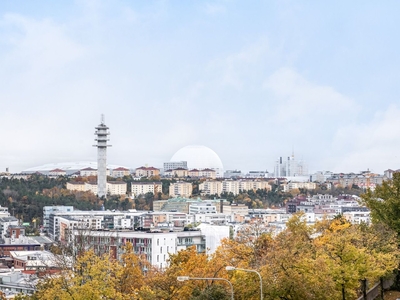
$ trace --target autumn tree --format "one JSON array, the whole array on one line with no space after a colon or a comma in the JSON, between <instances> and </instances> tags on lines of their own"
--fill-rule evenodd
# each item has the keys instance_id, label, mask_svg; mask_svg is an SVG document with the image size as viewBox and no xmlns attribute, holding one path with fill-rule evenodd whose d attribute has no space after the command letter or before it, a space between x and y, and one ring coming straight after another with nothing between
<instances>
[{"instance_id":1,"label":"autumn tree","mask_svg":"<svg viewBox=\"0 0 400 300\"><path fill-rule=\"evenodd\" d=\"M395 232L399 241L400 237L400 172L395 172L393 176L392 180L383 181L381 185L377 185L374 190L368 189L366 193L362 194L361 197L366 206L370 209L373 223L378 224L384 224ZM400 291L400 272L398 267L396 271L396 277L394 287Z\"/></svg>"}]
</instances>

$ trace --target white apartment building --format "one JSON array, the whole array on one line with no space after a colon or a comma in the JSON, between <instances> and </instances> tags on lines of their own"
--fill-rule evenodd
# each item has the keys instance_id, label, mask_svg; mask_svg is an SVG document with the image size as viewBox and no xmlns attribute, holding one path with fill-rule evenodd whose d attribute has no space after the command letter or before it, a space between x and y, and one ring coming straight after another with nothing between
<instances>
[{"instance_id":1,"label":"white apartment building","mask_svg":"<svg viewBox=\"0 0 400 300\"><path fill-rule=\"evenodd\" d=\"M7 216L9 217L0 217L0 228L1 238L5 239L4 238L6 237L9 226L14 225L14 226L18 226L19 224L19 220L16 218L12 216Z\"/></svg>"},{"instance_id":2,"label":"white apartment building","mask_svg":"<svg viewBox=\"0 0 400 300\"><path fill-rule=\"evenodd\" d=\"M81 170L80 171L80 176L82 177L97 176L97 169L94 169L90 167L86 168L85 168Z\"/></svg>"},{"instance_id":3,"label":"white apartment building","mask_svg":"<svg viewBox=\"0 0 400 300\"><path fill-rule=\"evenodd\" d=\"M150 232L126 231L74 231L76 243L81 243L87 248L92 248L98 254L108 253L114 258L118 259L122 253L123 246L128 242L132 243L135 254L145 255L147 260L154 266L161 268L165 268L168 264L169 254L175 254L179 251L195 245L198 252L206 252L209 254L214 253L217 248L221 243L221 239L229 237L229 226L216 226L205 224L200 224L199 230L174 232Z\"/></svg>"},{"instance_id":4,"label":"white apartment building","mask_svg":"<svg viewBox=\"0 0 400 300\"><path fill-rule=\"evenodd\" d=\"M191 224L201 223L205 223L213 225L225 225L232 221L232 216L224 213L201 212L203 213L194 213L189 215L189 220Z\"/></svg>"},{"instance_id":5,"label":"white apartment building","mask_svg":"<svg viewBox=\"0 0 400 300\"><path fill-rule=\"evenodd\" d=\"M223 205L223 211L221 212L228 214L235 214L244 216L249 214L249 209L247 205L243 204L232 204L230 205Z\"/></svg>"},{"instance_id":6,"label":"white apartment building","mask_svg":"<svg viewBox=\"0 0 400 300\"><path fill-rule=\"evenodd\" d=\"M66 187L68 190L81 191L89 191L96 195L97 195L98 191L97 183L95 182L67 182ZM111 182L107 182L107 193L110 195L125 195L127 192L127 183L123 181L109 181Z\"/></svg>"},{"instance_id":7,"label":"white apartment building","mask_svg":"<svg viewBox=\"0 0 400 300\"><path fill-rule=\"evenodd\" d=\"M285 192L289 192L290 190L297 189L301 188L310 190L311 189L316 189L317 186L316 183L312 182L289 182L287 183L282 185L284 193Z\"/></svg>"},{"instance_id":8,"label":"white apartment building","mask_svg":"<svg viewBox=\"0 0 400 300\"><path fill-rule=\"evenodd\" d=\"M239 181L235 180L226 180L222 182L222 192L231 193L235 194L233 195L238 195L240 190L240 186Z\"/></svg>"},{"instance_id":9,"label":"white apartment building","mask_svg":"<svg viewBox=\"0 0 400 300\"><path fill-rule=\"evenodd\" d=\"M201 191L201 195L215 195L215 194L219 195L222 193L223 189L223 185L221 181L218 181L206 180L199 185L199 190Z\"/></svg>"},{"instance_id":10,"label":"white apartment building","mask_svg":"<svg viewBox=\"0 0 400 300\"><path fill-rule=\"evenodd\" d=\"M189 197L193 194L192 193L193 188L192 183L186 182L182 182L178 181L178 182L170 184L169 189L169 193L170 197L179 197L177 196L184 197Z\"/></svg>"},{"instance_id":11,"label":"white apartment building","mask_svg":"<svg viewBox=\"0 0 400 300\"><path fill-rule=\"evenodd\" d=\"M115 178L121 178L125 176L129 176L130 174L130 170L126 168L122 167L118 167L120 168L113 169L111 173L111 176Z\"/></svg>"},{"instance_id":12,"label":"white apartment building","mask_svg":"<svg viewBox=\"0 0 400 300\"><path fill-rule=\"evenodd\" d=\"M138 167L140 168L136 168L135 172L135 176L138 177L146 177L159 176L160 174L160 170L156 168L152 167Z\"/></svg>"},{"instance_id":13,"label":"white apartment building","mask_svg":"<svg viewBox=\"0 0 400 300\"><path fill-rule=\"evenodd\" d=\"M190 204L189 207L189 214L198 214L213 213L217 213L217 209L214 203L210 202L212 201L206 202L207 200L203 201L205 202L199 202Z\"/></svg>"},{"instance_id":14,"label":"white apartment building","mask_svg":"<svg viewBox=\"0 0 400 300\"><path fill-rule=\"evenodd\" d=\"M123 181L109 181L111 182L107 182L107 194L112 195L126 195L127 193L127 183Z\"/></svg>"},{"instance_id":15,"label":"white apartment building","mask_svg":"<svg viewBox=\"0 0 400 300\"><path fill-rule=\"evenodd\" d=\"M49 176L56 177L60 176L64 176L66 175L66 171L59 169L54 169L49 171Z\"/></svg>"},{"instance_id":16,"label":"white apartment building","mask_svg":"<svg viewBox=\"0 0 400 300\"><path fill-rule=\"evenodd\" d=\"M222 182L222 192L231 193L235 195L239 194L240 191L246 191L251 190L264 189L271 190L271 187L267 181L253 180L226 180Z\"/></svg>"},{"instance_id":17,"label":"white apartment building","mask_svg":"<svg viewBox=\"0 0 400 300\"><path fill-rule=\"evenodd\" d=\"M370 211L352 211L350 212L344 212L343 215L344 218L353 224L362 224L360 223L371 224Z\"/></svg>"},{"instance_id":18,"label":"white apartment building","mask_svg":"<svg viewBox=\"0 0 400 300\"><path fill-rule=\"evenodd\" d=\"M162 192L162 183L160 182L132 182L131 184L131 188L132 196L136 197L136 196L140 195L144 195L148 193L153 193L153 195L157 195L160 192Z\"/></svg>"},{"instance_id":19,"label":"white apartment building","mask_svg":"<svg viewBox=\"0 0 400 300\"><path fill-rule=\"evenodd\" d=\"M74 207L72 206L44 206L43 209L43 226L45 231L48 231L49 227L49 223L50 215L53 213L59 213L72 212L74 211Z\"/></svg>"},{"instance_id":20,"label":"white apartment building","mask_svg":"<svg viewBox=\"0 0 400 300\"><path fill-rule=\"evenodd\" d=\"M87 168L82 169L79 171L79 175L82 177L97 176L97 169L96 169L89 167ZM106 175L109 176L111 176L111 173L109 169L106 170Z\"/></svg>"},{"instance_id":21,"label":"white apartment building","mask_svg":"<svg viewBox=\"0 0 400 300\"><path fill-rule=\"evenodd\" d=\"M180 168L187 169L188 169L187 162L188 161L181 161L179 162L166 162L163 164L164 168L164 171L166 171Z\"/></svg>"}]
</instances>

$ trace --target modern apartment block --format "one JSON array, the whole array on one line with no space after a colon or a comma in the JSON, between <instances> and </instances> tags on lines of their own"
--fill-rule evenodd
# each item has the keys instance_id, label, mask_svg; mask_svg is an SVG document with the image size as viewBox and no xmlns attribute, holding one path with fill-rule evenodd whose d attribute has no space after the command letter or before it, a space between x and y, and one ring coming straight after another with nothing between
<instances>
[{"instance_id":1,"label":"modern apartment block","mask_svg":"<svg viewBox=\"0 0 400 300\"><path fill-rule=\"evenodd\" d=\"M160 170L157 168L151 167L147 167L141 166L143 167L136 168L135 172L135 176L138 177L146 177L159 176L160 174Z\"/></svg>"},{"instance_id":2,"label":"modern apartment block","mask_svg":"<svg viewBox=\"0 0 400 300\"><path fill-rule=\"evenodd\" d=\"M157 195L160 192L162 192L162 183L160 182L135 182L135 181L131 183L131 190L132 196L136 197L136 196L140 195L144 195L147 193L153 193L153 195Z\"/></svg>"},{"instance_id":3,"label":"modern apartment block","mask_svg":"<svg viewBox=\"0 0 400 300\"><path fill-rule=\"evenodd\" d=\"M98 187L97 183L93 182L67 182L66 187L68 190L81 191L89 191L96 195L98 194ZM123 181L110 181L106 183L106 190L108 195L123 195L127 193L127 183Z\"/></svg>"},{"instance_id":4,"label":"modern apartment block","mask_svg":"<svg viewBox=\"0 0 400 300\"><path fill-rule=\"evenodd\" d=\"M216 194L219 195L224 192L228 193L232 193L235 195L239 194L240 191L244 191L262 189L266 189L270 191L271 187L267 181L253 180L246 180L234 180L214 181L208 180L200 184L199 187L202 195L212 195Z\"/></svg>"},{"instance_id":5,"label":"modern apartment block","mask_svg":"<svg viewBox=\"0 0 400 300\"><path fill-rule=\"evenodd\" d=\"M193 194L192 193L193 188L192 183L179 181L178 182L170 184L169 189L169 193L170 197L178 197L176 196L185 197L189 197Z\"/></svg>"}]
</instances>

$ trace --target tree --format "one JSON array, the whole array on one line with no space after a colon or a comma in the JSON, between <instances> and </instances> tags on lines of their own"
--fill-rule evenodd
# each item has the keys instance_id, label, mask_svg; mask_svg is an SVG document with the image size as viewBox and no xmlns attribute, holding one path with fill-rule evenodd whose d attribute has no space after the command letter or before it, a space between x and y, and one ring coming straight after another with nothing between
<instances>
[{"instance_id":1,"label":"tree","mask_svg":"<svg viewBox=\"0 0 400 300\"><path fill-rule=\"evenodd\" d=\"M361 195L362 200L370 210L372 221L377 224L384 224L395 232L399 241L400 237L400 172L395 172L392 179L393 180L383 181L381 185L376 186L375 190L368 189L366 193ZM398 267L396 271L396 277L394 287L398 290L400 290L400 272Z\"/></svg>"},{"instance_id":2,"label":"tree","mask_svg":"<svg viewBox=\"0 0 400 300\"><path fill-rule=\"evenodd\" d=\"M381 185L376 186L375 190L368 189L366 193L361 195L362 199L366 205L371 211L371 217L373 222L386 224L390 228L394 230L400 238L400 173L393 173L393 180L383 181Z\"/></svg>"},{"instance_id":3,"label":"tree","mask_svg":"<svg viewBox=\"0 0 400 300\"><path fill-rule=\"evenodd\" d=\"M127 243L121 256L121 260L114 260L106 254L102 256L98 256L91 250L84 252L78 256L76 261L67 265L61 264L62 269L61 274L50 275L39 283L37 287L37 291L31 296L21 297L21 299L29 299L33 300L40 299L78 300L91 299L114 299L118 300L133 299L139 299L138 293L145 285L145 280L142 270L149 267L149 263L137 256L133 252L132 244Z\"/></svg>"}]
</instances>

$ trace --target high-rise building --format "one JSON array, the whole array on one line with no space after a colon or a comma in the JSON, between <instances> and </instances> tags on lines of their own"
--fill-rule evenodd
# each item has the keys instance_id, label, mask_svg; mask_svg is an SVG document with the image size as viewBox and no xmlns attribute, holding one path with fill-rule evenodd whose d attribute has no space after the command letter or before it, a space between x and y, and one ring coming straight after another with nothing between
<instances>
[{"instance_id":1,"label":"high-rise building","mask_svg":"<svg viewBox=\"0 0 400 300\"><path fill-rule=\"evenodd\" d=\"M107 127L104 122L104 114L101 117L101 124L96 127L95 135L97 135L97 139L94 140L97 141L97 145L94 145L94 147L97 147L98 151L97 164L98 162L97 178L97 182L98 188L97 192L99 197L106 197L107 193L107 164L106 159L107 153L106 155L107 148L111 145L107 145L109 132Z\"/></svg>"},{"instance_id":2,"label":"high-rise building","mask_svg":"<svg viewBox=\"0 0 400 300\"><path fill-rule=\"evenodd\" d=\"M308 174L308 170L306 165L304 161L295 159L295 157L293 153L292 156L288 157L287 156L287 160L284 160L281 156L277 162L276 163L275 165L274 172L275 177L290 177L307 176Z\"/></svg>"}]
</instances>

